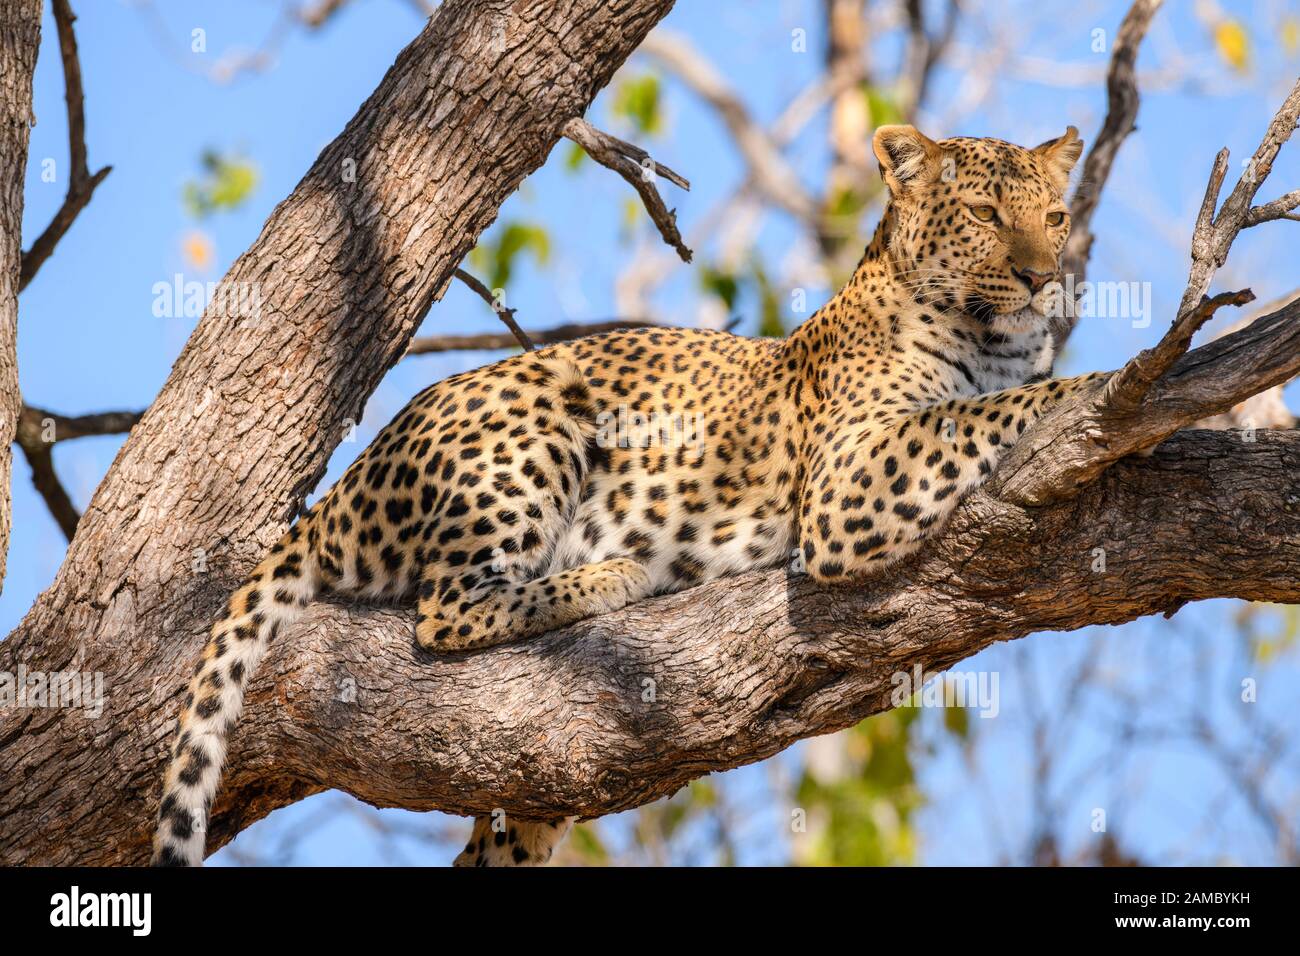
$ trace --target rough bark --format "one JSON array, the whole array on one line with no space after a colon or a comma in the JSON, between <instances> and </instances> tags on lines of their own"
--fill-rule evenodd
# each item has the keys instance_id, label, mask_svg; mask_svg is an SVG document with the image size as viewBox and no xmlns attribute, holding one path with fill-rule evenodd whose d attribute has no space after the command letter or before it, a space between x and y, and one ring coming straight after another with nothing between
<instances>
[{"instance_id":1,"label":"rough bark","mask_svg":"<svg viewBox=\"0 0 1300 956\"><path fill-rule=\"evenodd\" d=\"M24 183L32 114L32 80L39 50L42 0L0 0L0 130L0 590L4 583L11 526L12 446L22 406L17 369L17 301L22 263L21 232L24 204Z\"/></svg>"},{"instance_id":2,"label":"rough bark","mask_svg":"<svg viewBox=\"0 0 1300 956\"><path fill-rule=\"evenodd\" d=\"M401 357L416 326L509 194L544 161L568 120L581 114L647 32L672 7L672 0L447 0L289 197L275 209L254 245L236 261L180 357L153 405L134 429L86 510L57 578L0 648L0 673L18 670L102 672L109 701L96 721L67 710L0 710L0 861L84 863L128 860L148 829L158 798L156 772L178 704L180 686L230 585L285 528L384 373ZM151 766L123 788L107 782L116 772ZM277 783L266 784L279 798L259 801L264 811L289 799Z\"/></svg>"}]
</instances>

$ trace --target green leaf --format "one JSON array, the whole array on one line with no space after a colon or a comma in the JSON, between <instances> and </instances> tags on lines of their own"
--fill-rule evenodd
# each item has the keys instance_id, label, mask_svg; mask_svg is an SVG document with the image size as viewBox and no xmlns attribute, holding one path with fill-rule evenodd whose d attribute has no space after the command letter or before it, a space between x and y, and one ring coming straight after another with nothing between
<instances>
[{"instance_id":1,"label":"green leaf","mask_svg":"<svg viewBox=\"0 0 1300 956\"><path fill-rule=\"evenodd\" d=\"M828 779L820 779L807 770L796 785L795 804L808 812L808 832L794 836L795 861L807 865L906 865L915 861L918 841L912 819L925 800L916 782L911 753L911 729L921 711L915 708L899 708L868 719L833 739L844 748L842 767Z\"/></svg>"},{"instance_id":2,"label":"green leaf","mask_svg":"<svg viewBox=\"0 0 1300 956\"><path fill-rule=\"evenodd\" d=\"M572 172L578 170L587 158L587 153L579 144L570 142L568 150L564 160L564 165L565 169Z\"/></svg>"},{"instance_id":3,"label":"green leaf","mask_svg":"<svg viewBox=\"0 0 1300 956\"><path fill-rule=\"evenodd\" d=\"M785 336L786 331L781 314L781 299L761 263L756 258L752 265L752 272L759 296L759 312L760 318L758 331L760 336L781 338Z\"/></svg>"},{"instance_id":4,"label":"green leaf","mask_svg":"<svg viewBox=\"0 0 1300 956\"><path fill-rule=\"evenodd\" d=\"M739 280L735 275L723 272L710 266L703 266L700 271L699 278L701 289L722 299L729 313L734 310L739 294Z\"/></svg>"},{"instance_id":5,"label":"green leaf","mask_svg":"<svg viewBox=\"0 0 1300 956\"><path fill-rule=\"evenodd\" d=\"M605 865L608 861L608 853L593 824L585 823L574 827L569 841L571 849L591 865Z\"/></svg>"},{"instance_id":6,"label":"green leaf","mask_svg":"<svg viewBox=\"0 0 1300 956\"><path fill-rule=\"evenodd\" d=\"M508 222L503 225L491 239L475 248L471 253L471 262L476 269L487 274L486 283L490 290L506 288L520 255L529 252L539 265L545 265L549 259L549 236L542 227L523 222Z\"/></svg>"},{"instance_id":7,"label":"green leaf","mask_svg":"<svg viewBox=\"0 0 1300 956\"><path fill-rule=\"evenodd\" d=\"M621 226L624 231L630 233L641 220L644 214L644 206L636 199L629 197L624 199L621 205Z\"/></svg>"},{"instance_id":8,"label":"green leaf","mask_svg":"<svg viewBox=\"0 0 1300 956\"><path fill-rule=\"evenodd\" d=\"M660 82L656 75L648 73L623 80L616 87L611 108L614 115L627 120L638 133L652 136L660 131L662 123Z\"/></svg>"},{"instance_id":9,"label":"green leaf","mask_svg":"<svg viewBox=\"0 0 1300 956\"><path fill-rule=\"evenodd\" d=\"M873 128L883 125L889 125L903 123L905 119L902 112L894 98L880 89L865 83L861 89L867 101L870 121Z\"/></svg>"},{"instance_id":10,"label":"green leaf","mask_svg":"<svg viewBox=\"0 0 1300 956\"><path fill-rule=\"evenodd\" d=\"M236 155L224 156L211 149L204 151L200 158L203 175L185 182L182 192L182 201L187 212L195 218L204 218L216 212L233 210L242 205L252 194L258 182L258 170L252 162Z\"/></svg>"},{"instance_id":11,"label":"green leaf","mask_svg":"<svg viewBox=\"0 0 1300 956\"><path fill-rule=\"evenodd\" d=\"M971 724L969 710L965 707L952 705L943 707L943 722L946 730L954 736L964 741L969 738Z\"/></svg>"}]
</instances>

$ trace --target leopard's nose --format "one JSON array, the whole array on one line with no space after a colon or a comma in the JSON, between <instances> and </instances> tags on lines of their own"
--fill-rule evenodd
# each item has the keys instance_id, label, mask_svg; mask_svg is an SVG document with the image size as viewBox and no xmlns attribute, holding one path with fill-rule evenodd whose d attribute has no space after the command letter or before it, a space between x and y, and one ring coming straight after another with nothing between
<instances>
[{"instance_id":1,"label":"leopard's nose","mask_svg":"<svg viewBox=\"0 0 1300 956\"><path fill-rule=\"evenodd\" d=\"M1054 279L1054 273L1041 272L1029 269L1012 268L1012 272L1018 278L1030 289L1031 293L1038 293L1046 284Z\"/></svg>"}]
</instances>

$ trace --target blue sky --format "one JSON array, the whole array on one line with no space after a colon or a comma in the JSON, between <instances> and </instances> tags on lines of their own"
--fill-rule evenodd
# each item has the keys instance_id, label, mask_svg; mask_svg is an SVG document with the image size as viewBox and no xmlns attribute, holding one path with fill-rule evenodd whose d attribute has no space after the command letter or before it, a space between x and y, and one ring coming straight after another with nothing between
<instances>
[{"instance_id":1,"label":"blue sky","mask_svg":"<svg viewBox=\"0 0 1300 956\"><path fill-rule=\"evenodd\" d=\"M159 389L195 320L153 316L153 286L176 273L215 281L256 236L269 213L349 119L422 23L404 0L356 1L323 30L290 29L271 68L219 85L204 74L224 53L259 46L274 28L279 5L255 0L157 2L155 15L126 0L82 0L77 6L91 170L110 163L115 168L20 301L19 364L25 400L66 414L145 407ZM1159 88L1145 93L1138 130L1125 144L1097 219L1092 278L1151 283L1155 319L1147 329L1111 319L1082 324L1059 371L1112 368L1158 338L1184 286L1187 236L1214 152L1227 144L1236 161L1249 155L1297 70L1274 36L1286 4L1221 3L1250 22L1257 43L1250 71L1237 77L1222 67L1187 2L1160 13L1139 65L1159 73ZM930 135L993 135L1029 144L1057 135L1071 122L1090 140L1105 109L1101 83L1068 84L1074 72L1100 69L1107 55L1093 51L1094 29L1115 30L1123 3L1008 3L995 28L961 35L971 52L1010 42L1034 79L1001 78L990 101L945 129L946 109L975 82L967 70L940 70L923 126ZM544 268L525 260L508 290L522 325L535 327L615 315L614 282L638 250L623 220L628 188L616 177L587 163L577 174L565 169L563 148L504 205L498 223L527 220L549 230L552 254ZM680 2L664 25L691 38L763 121L771 121L820 68L820 2ZM665 130L647 146L693 182L690 194L663 187L686 232L742 179L742 167L715 117L677 83L667 80ZM63 90L54 25L47 12L37 73L23 244L39 233L63 199L67 154ZM14 476L14 530L0 616L0 634L9 630L52 578L63 556L64 539L33 490L21 455ZM1212 787L1213 770L1168 748L1145 761L1155 797L1134 808L1129 825L1153 854L1185 837L1187 813L1169 813L1169 803ZM185 212L180 195L206 148L246 154L258 167L260 182L246 205L198 224ZM1277 223L1242 237L1218 287L1250 285L1262 300L1294 288L1300 260L1290 223ZM389 374L366 408L363 442L424 384L497 356L470 352L404 360ZM945 818L926 821L925 861L962 863L988 859L988 832L970 803L955 797ZM83 509L120 444L119 436L60 443L55 462L77 506ZM336 815L304 843L303 861L369 862L364 823ZM425 333L496 330L497 319L457 283L423 323ZM713 250L705 243L692 266L676 266L653 302L661 318L690 324L698 301L698 268ZM780 860L767 820L782 811L764 799L761 767L735 772L754 797L744 862ZM1162 625L1145 622L1115 631L1119 658L1142 662L1140 676L1158 675L1167 662L1151 649L1171 639ZM1008 735L984 757L1007 786L1002 806L1013 833L1027 758ZM808 184L818 184L826 165L824 115L791 145L787 158ZM1294 653L1269 667L1260 707L1293 714L1300 687ZM1051 684L1067 657L1095 646L1087 635L1035 637L1031 653ZM769 262L780 262L799 238L796 225L774 213L755 225L754 245ZM1002 670L1003 708L1014 721L1024 689L1011 678L1014 649L998 645L963 666ZM1075 797L1078 813L1125 790L1124 768L1091 776ZM1229 701L1244 664L1226 652L1216 657L1207 704ZM1300 143L1283 152L1260 198L1270 198L1300 184ZM216 259L206 274L197 274L181 253L183 240L198 227L212 239ZM1234 605L1223 602L1182 611L1209 634L1223 633ZM927 765L927 785L940 793L964 772L944 757ZM1065 758L1083 767L1104 743L1083 734L1069 743ZM311 802L276 814L264 827L285 827L313 812ZM360 446L344 446L331 465L330 482ZM41 181L41 162L53 157L61 174L53 184ZM791 30L807 30L808 53L791 51ZM190 52L191 30L206 31L207 54ZM877 63L898 57L897 43L878 43ZM607 95L591 114L607 126ZM439 859L417 845L413 863ZM626 70L640 74L650 64L635 57ZM1244 858L1265 858L1260 847L1246 845ZM831 290L809 289L814 306ZM752 310L739 330L754 330Z\"/></svg>"}]
</instances>

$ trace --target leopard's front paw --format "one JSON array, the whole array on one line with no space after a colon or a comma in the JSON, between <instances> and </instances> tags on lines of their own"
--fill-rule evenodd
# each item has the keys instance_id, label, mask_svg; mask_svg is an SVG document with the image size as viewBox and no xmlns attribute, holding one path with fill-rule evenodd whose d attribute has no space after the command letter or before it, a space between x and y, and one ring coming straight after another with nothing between
<instances>
[{"instance_id":1,"label":"leopard's front paw","mask_svg":"<svg viewBox=\"0 0 1300 956\"><path fill-rule=\"evenodd\" d=\"M604 599L607 605L606 611L616 610L649 596L654 590L650 574L645 565L630 559L617 558L602 562L593 585Z\"/></svg>"}]
</instances>

